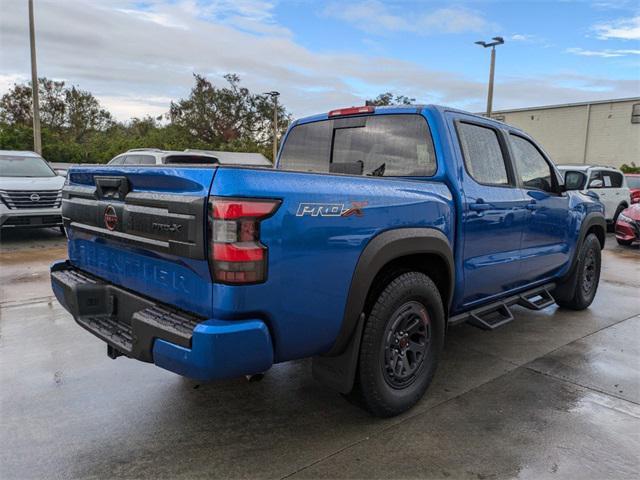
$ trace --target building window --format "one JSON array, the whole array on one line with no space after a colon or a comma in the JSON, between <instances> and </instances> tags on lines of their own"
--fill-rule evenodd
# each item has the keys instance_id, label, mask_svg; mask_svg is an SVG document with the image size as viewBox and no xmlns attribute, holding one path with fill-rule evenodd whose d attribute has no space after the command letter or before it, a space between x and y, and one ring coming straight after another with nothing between
<instances>
[{"instance_id":1,"label":"building window","mask_svg":"<svg viewBox=\"0 0 640 480\"><path fill-rule=\"evenodd\" d=\"M640 123L640 103L637 103L632 106L632 110L631 123Z\"/></svg>"}]
</instances>

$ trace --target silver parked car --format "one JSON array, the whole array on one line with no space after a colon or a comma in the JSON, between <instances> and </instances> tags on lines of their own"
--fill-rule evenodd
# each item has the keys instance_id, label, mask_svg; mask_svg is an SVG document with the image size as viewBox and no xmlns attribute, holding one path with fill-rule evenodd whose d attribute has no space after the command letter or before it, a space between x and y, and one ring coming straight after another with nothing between
<instances>
[{"instance_id":1,"label":"silver parked car","mask_svg":"<svg viewBox=\"0 0 640 480\"><path fill-rule=\"evenodd\" d=\"M234 165L272 168L272 162L259 153L232 152L189 149L182 151L177 151L163 150L152 148L136 148L128 151L122 154L118 155L108 162L108 165L131 166L184 164L215 165Z\"/></svg>"},{"instance_id":2,"label":"silver parked car","mask_svg":"<svg viewBox=\"0 0 640 480\"><path fill-rule=\"evenodd\" d=\"M62 199L62 189L65 181L64 177L57 174L41 156L33 152L0 150L0 228L38 227L62 227L61 207Z\"/></svg>"}]
</instances>

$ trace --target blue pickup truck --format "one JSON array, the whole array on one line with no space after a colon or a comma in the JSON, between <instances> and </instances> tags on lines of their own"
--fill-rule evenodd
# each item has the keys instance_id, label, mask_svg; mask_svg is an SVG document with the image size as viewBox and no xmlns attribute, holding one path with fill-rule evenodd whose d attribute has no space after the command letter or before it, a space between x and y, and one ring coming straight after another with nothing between
<instances>
[{"instance_id":1,"label":"blue pickup truck","mask_svg":"<svg viewBox=\"0 0 640 480\"><path fill-rule=\"evenodd\" d=\"M52 288L58 300L83 327L107 343L107 355L132 357L194 379L211 380L265 372L275 363L313 356L313 373L316 379L357 401L375 416L391 416L407 410L422 397L434 375L448 326L465 321L490 331L512 320L512 305L538 310L553 304L580 311L591 304L597 289L606 228L602 205L595 197L571 189L580 179L562 177L539 145L522 131L490 119L439 106L366 107L339 109L293 122L284 138L276 168L182 165L150 167L82 166L70 169L63 193L63 220L68 236L68 259L51 265Z\"/></svg>"}]
</instances>

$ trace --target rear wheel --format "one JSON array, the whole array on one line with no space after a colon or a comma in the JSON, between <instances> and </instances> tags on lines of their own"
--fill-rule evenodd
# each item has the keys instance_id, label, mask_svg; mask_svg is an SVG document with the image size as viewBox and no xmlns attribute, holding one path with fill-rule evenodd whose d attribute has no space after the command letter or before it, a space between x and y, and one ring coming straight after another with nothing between
<instances>
[{"instance_id":1,"label":"rear wheel","mask_svg":"<svg viewBox=\"0 0 640 480\"><path fill-rule=\"evenodd\" d=\"M388 284L377 299L365 324L359 358L357 379L353 394L358 397L359 403L375 416L386 417L397 415L411 408L424 394L434 375L444 340L445 315L439 291L431 279L420 272L410 272L399 275Z\"/></svg>"},{"instance_id":2,"label":"rear wheel","mask_svg":"<svg viewBox=\"0 0 640 480\"><path fill-rule=\"evenodd\" d=\"M595 234L588 234L582 244L580 249L574 271L553 293L554 298L559 306L575 310L582 310L588 307L592 302L595 296L599 282L601 266L601 246Z\"/></svg>"}]
</instances>

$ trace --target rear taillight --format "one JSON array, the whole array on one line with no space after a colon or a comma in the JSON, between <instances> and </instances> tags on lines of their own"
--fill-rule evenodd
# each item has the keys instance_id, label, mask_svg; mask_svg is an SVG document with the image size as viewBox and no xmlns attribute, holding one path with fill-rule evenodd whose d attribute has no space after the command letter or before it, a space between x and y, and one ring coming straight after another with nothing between
<instances>
[{"instance_id":1,"label":"rear taillight","mask_svg":"<svg viewBox=\"0 0 640 480\"><path fill-rule=\"evenodd\" d=\"M248 284L266 281L267 265L267 247L260 242L260 222L272 215L280 204L280 200L264 199L234 199L222 197L209 197L209 237L210 243L209 258L214 281L229 284Z\"/></svg>"}]
</instances>

